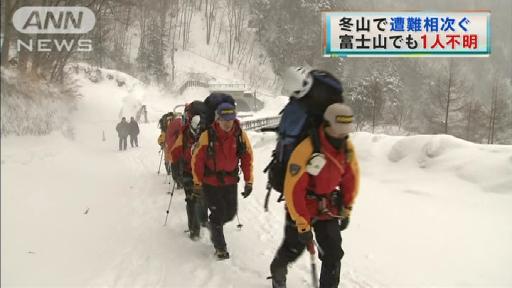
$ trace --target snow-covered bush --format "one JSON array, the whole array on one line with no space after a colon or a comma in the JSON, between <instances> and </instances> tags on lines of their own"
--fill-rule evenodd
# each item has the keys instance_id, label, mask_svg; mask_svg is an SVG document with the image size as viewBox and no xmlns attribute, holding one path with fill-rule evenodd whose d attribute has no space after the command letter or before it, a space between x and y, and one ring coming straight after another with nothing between
<instances>
[{"instance_id":1,"label":"snow-covered bush","mask_svg":"<svg viewBox=\"0 0 512 288\"><path fill-rule=\"evenodd\" d=\"M56 130L61 130L65 132L65 135L73 135L68 121L70 114L75 108L75 100L78 96L72 84L69 82L63 85L52 84L40 80L30 79L29 76L22 76L13 71L2 69L1 74L1 133L2 137L9 135L44 135Z\"/></svg>"}]
</instances>

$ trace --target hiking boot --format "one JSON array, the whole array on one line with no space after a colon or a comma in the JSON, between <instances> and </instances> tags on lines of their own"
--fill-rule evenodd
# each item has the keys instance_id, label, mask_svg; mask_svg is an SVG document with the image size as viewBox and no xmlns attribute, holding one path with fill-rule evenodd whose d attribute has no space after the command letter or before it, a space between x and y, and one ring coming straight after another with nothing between
<instances>
[{"instance_id":1,"label":"hiking boot","mask_svg":"<svg viewBox=\"0 0 512 288\"><path fill-rule=\"evenodd\" d=\"M277 281L277 280L272 278L272 288L286 288L286 282L284 281Z\"/></svg>"},{"instance_id":2,"label":"hiking boot","mask_svg":"<svg viewBox=\"0 0 512 288\"><path fill-rule=\"evenodd\" d=\"M282 257L278 257L276 256L273 260L270 266L272 283L272 287L275 288L286 288L286 282L287 268L288 262L284 261Z\"/></svg>"},{"instance_id":3,"label":"hiking boot","mask_svg":"<svg viewBox=\"0 0 512 288\"><path fill-rule=\"evenodd\" d=\"M189 237L191 240L196 241L200 239L200 235L199 231L191 231Z\"/></svg>"},{"instance_id":4,"label":"hiking boot","mask_svg":"<svg viewBox=\"0 0 512 288\"><path fill-rule=\"evenodd\" d=\"M229 259L230 257L229 252L228 252L224 249L219 249L215 251L215 256L216 256L218 260L222 260Z\"/></svg>"}]
</instances>

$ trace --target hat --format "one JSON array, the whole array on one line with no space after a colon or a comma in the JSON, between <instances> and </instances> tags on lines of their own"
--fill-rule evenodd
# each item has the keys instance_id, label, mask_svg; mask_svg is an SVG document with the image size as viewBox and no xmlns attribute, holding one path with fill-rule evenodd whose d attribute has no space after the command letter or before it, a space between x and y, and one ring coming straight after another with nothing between
<instances>
[{"instance_id":1,"label":"hat","mask_svg":"<svg viewBox=\"0 0 512 288\"><path fill-rule=\"evenodd\" d=\"M235 106L229 103L225 102L226 103L222 103L217 107L216 112L216 113L220 119L227 121L234 120L236 119L236 110Z\"/></svg>"},{"instance_id":2,"label":"hat","mask_svg":"<svg viewBox=\"0 0 512 288\"><path fill-rule=\"evenodd\" d=\"M338 103L334 103L328 107L324 113L324 119L329 122L330 125L336 133L343 134L348 134L354 131L352 121L353 123L353 113L352 109L348 106L344 104Z\"/></svg>"}]
</instances>

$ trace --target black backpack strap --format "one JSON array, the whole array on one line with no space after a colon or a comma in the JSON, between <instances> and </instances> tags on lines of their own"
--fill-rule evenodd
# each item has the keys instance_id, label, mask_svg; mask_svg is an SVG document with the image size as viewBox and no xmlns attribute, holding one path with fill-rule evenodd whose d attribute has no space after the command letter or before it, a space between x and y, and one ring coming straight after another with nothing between
<instances>
[{"instance_id":1,"label":"black backpack strap","mask_svg":"<svg viewBox=\"0 0 512 288\"><path fill-rule=\"evenodd\" d=\"M210 128L207 128L208 139L207 154L208 157L213 157L214 164L215 166L214 168L216 169L216 163L214 155L215 153L215 149L216 135L214 131L212 131L212 127L208 127Z\"/></svg>"},{"instance_id":2,"label":"black backpack strap","mask_svg":"<svg viewBox=\"0 0 512 288\"><path fill-rule=\"evenodd\" d=\"M308 128L307 133L311 138L312 143L313 147L313 154L316 153L320 153L321 151L320 139L318 131L318 126L313 117L309 117L307 125L308 125Z\"/></svg>"},{"instance_id":3,"label":"black backpack strap","mask_svg":"<svg viewBox=\"0 0 512 288\"><path fill-rule=\"evenodd\" d=\"M237 128L236 137L236 146L237 144L236 151L237 156L239 159L247 152L247 148L245 143L243 140L243 133L241 128L239 127Z\"/></svg>"},{"instance_id":4,"label":"black backpack strap","mask_svg":"<svg viewBox=\"0 0 512 288\"><path fill-rule=\"evenodd\" d=\"M215 132L212 127L213 126L211 126L207 128L208 138L207 157L209 157L213 162L214 168L210 173L216 175L216 176L219 183L224 184L224 180L225 172L223 173L218 173L217 169L215 153L215 143L217 140L217 136Z\"/></svg>"},{"instance_id":5,"label":"black backpack strap","mask_svg":"<svg viewBox=\"0 0 512 288\"><path fill-rule=\"evenodd\" d=\"M317 129L314 127L312 127L309 132L313 146L313 154L316 153L320 153L321 149L320 140Z\"/></svg>"}]
</instances>

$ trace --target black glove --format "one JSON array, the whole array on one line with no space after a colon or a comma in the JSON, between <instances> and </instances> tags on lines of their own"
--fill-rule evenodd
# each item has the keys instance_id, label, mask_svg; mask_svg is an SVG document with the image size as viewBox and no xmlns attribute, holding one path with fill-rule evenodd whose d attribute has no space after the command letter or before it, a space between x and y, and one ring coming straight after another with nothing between
<instances>
[{"instance_id":1,"label":"black glove","mask_svg":"<svg viewBox=\"0 0 512 288\"><path fill-rule=\"evenodd\" d=\"M244 191L240 194L245 198L246 198L251 194L253 189L252 184L253 183L246 183L244 189Z\"/></svg>"},{"instance_id":2,"label":"black glove","mask_svg":"<svg viewBox=\"0 0 512 288\"><path fill-rule=\"evenodd\" d=\"M203 193L202 188L202 186L198 185L194 185L192 193L192 197L195 199L201 198Z\"/></svg>"},{"instance_id":3,"label":"black glove","mask_svg":"<svg viewBox=\"0 0 512 288\"><path fill-rule=\"evenodd\" d=\"M299 241L304 244L307 245L311 243L312 243L313 239L313 234L311 230L301 233L299 231L298 238L299 236Z\"/></svg>"},{"instance_id":4,"label":"black glove","mask_svg":"<svg viewBox=\"0 0 512 288\"><path fill-rule=\"evenodd\" d=\"M344 217L346 218L342 218L340 222L340 231L344 231L348 226L350 221L350 217Z\"/></svg>"}]
</instances>

